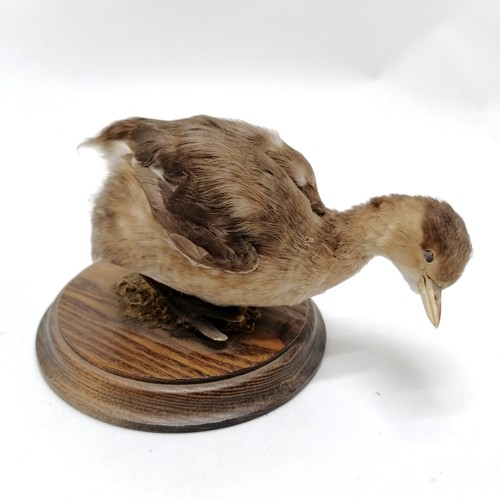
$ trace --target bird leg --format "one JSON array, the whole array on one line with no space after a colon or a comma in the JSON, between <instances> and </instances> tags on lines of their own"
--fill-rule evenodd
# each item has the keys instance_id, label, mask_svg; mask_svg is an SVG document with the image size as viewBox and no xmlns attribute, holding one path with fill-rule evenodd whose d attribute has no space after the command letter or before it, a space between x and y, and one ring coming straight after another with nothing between
<instances>
[{"instance_id":1,"label":"bird leg","mask_svg":"<svg viewBox=\"0 0 500 500\"><path fill-rule=\"evenodd\" d=\"M193 328L214 341L224 341L228 339L227 335L222 331L251 331L258 316L256 308L246 308L234 306L222 307L208 303L196 297L184 294L144 275L137 274L124 278L118 285L118 293L124 299L127 316L146 321L159 327L162 323L174 321L178 325Z\"/></svg>"}]
</instances>

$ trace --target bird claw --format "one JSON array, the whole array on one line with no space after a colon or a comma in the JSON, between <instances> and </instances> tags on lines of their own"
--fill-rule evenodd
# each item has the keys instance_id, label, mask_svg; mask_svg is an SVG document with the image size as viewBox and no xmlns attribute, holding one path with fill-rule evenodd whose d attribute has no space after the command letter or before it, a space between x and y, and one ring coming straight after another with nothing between
<instances>
[{"instance_id":1,"label":"bird claw","mask_svg":"<svg viewBox=\"0 0 500 500\"><path fill-rule=\"evenodd\" d=\"M187 322L199 331L200 333L214 341L221 342L228 340L228 336L223 333L213 325L206 321L201 318L195 317L191 317L189 318L185 318L186 322Z\"/></svg>"},{"instance_id":2,"label":"bird claw","mask_svg":"<svg viewBox=\"0 0 500 500\"><path fill-rule=\"evenodd\" d=\"M206 302L196 297L184 294L152 279L146 276L142 275L144 279L163 299L172 313L176 315L178 319L187 326L191 326L205 336L216 342L225 342L229 337L213 324L211 320L213 320L217 323L227 323L227 331L247 331L253 329L253 322L259 316L258 311L248 308L243 313L242 308L235 306L221 307ZM249 326L244 324L249 321L252 322Z\"/></svg>"}]
</instances>

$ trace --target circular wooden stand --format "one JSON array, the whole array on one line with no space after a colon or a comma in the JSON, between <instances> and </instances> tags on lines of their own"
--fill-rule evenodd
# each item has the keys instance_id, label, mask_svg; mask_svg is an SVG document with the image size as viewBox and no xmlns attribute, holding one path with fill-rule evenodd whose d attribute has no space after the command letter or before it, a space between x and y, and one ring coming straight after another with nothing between
<instances>
[{"instance_id":1,"label":"circular wooden stand","mask_svg":"<svg viewBox=\"0 0 500 500\"><path fill-rule=\"evenodd\" d=\"M311 300L292 307L262 308L253 333L234 333L226 342L218 343L197 334L171 329L153 329L123 319L114 285L131 271L109 264L94 264L80 273L65 287L46 312L39 326L36 343L37 356L46 380L56 393L79 410L96 418L119 426L148 431L175 432L196 431L223 427L245 421L268 412L289 400L309 382L319 367L325 348L325 327L318 309Z\"/></svg>"}]
</instances>

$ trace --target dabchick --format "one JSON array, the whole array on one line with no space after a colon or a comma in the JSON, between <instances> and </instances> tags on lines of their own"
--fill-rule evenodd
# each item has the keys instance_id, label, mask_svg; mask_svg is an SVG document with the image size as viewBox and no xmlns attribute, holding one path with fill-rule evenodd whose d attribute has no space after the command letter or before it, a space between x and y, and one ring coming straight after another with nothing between
<instances>
[{"instance_id":1,"label":"dabchick","mask_svg":"<svg viewBox=\"0 0 500 500\"><path fill-rule=\"evenodd\" d=\"M303 155L286 144L275 132L239 121L197 116L192 118L170 121L135 118L115 122L85 144L98 148L109 162L109 175L96 199L93 214L92 246L94 259L113 263L140 273L160 289L175 289L184 299L171 303L174 310L204 334L217 340L227 339L206 317L211 315L207 307L200 314L190 306L185 294L217 306L272 306L297 304L334 286L354 275L374 256L384 256L394 263L414 291L420 293L427 314L434 326L438 326L441 313L441 290L457 281L470 257L472 248L464 222L448 203L424 196L391 195L378 197L343 212L327 209L319 197L313 170Z\"/></svg>"}]
</instances>

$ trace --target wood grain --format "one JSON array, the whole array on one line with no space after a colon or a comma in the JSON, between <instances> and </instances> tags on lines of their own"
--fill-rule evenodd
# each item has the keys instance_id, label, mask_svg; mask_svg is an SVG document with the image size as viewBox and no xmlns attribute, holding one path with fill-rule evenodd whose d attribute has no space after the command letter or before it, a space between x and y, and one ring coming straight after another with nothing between
<instances>
[{"instance_id":1,"label":"wood grain","mask_svg":"<svg viewBox=\"0 0 500 500\"><path fill-rule=\"evenodd\" d=\"M216 343L198 334L175 329L149 329L144 325L128 322L121 317L118 298L112 286L131 271L109 264L94 264L80 273L65 287L44 315L38 330L36 348L41 369L50 386L71 405L94 417L113 424L142 430L174 432L203 430L231 425L266 413L287 401L306 385L318 368L324 352L326 334L321 316L311 299L294 307L263 308L252 333L234 333L225 343Z\"/></svg>"}]
</instances>

